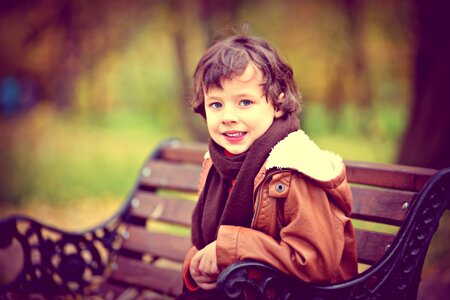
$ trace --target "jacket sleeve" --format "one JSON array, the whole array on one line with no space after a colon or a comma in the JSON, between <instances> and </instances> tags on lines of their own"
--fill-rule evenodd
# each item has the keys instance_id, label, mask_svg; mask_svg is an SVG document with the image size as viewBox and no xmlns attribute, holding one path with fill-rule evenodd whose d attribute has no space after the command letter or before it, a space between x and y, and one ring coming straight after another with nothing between
<instances>
[{"instance_id":1,"label":"jacket sleeve","mask_svg":"<svg viewBox=\"0 0 450 300\"><path fill-rule=\"evenodd\" d=\"M344 246L344 228L345 216L329 200L325 191L317 185L300 175L293 175L291 181L285 204L284 213L285 223L280 232L280 239L278 240L269 235L255 229L226 225L222 225L219 229L217 243L217 256L219 267L224 268L234 262L245 259L253 259L267 263L286 273L294 276L305 282L332 282L339 266ZM270 197L268 201L280 201L280 199Z\"/></svg>"}]
</instances>

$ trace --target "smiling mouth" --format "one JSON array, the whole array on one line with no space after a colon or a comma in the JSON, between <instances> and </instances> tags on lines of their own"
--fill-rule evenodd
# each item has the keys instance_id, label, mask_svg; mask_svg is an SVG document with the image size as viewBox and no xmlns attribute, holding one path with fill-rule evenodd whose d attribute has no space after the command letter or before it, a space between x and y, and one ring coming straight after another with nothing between
<instances>
[{"instance_id":1,"label":"smiling mouth","mask_svg":"<svg viewBox=\"0 0 450 300\"><path fill-rule=\"evenodd\" d=\"M234 144L242 142L244 138L247 133L245 132L240 132L234 131L232 132L227 132L223 133L224 138L230 143Z\"/></svg>"},{"instance_id":2,"label":"smiling mouth","mask_svg":"<svg viewBox=\"0 0 450 300\"><path fill-rule=\"evenodd\" d=\"M222 134L226 136L226 137L235 138L241 137L245 135L247 133L243 132L226 132Z\"/></svg>"}]
</instances>

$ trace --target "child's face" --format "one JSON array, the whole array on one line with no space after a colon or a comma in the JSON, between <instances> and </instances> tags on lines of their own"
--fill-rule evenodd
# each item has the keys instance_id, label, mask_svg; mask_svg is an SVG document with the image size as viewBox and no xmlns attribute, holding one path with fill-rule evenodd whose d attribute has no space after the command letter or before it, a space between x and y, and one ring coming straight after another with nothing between
<instances>
[{"instance_id":1,"label":"child's face","mask_svg":"<svg viewBox=\"0 0 450 300\"><path fill-rule=\"evenodd\" d=\"M262 73L254 64L249 64L246 68L242 75L233 78L222 82L223 89L213 88L208 91L208 93L204 93L206 118L207 125L210 136L215 142L232 154L239 154L247 151L256 139L263 135L272 124L274 119L283 115L283 111L276 111L271 102L266 99L261 86L263 77Z\"/></svg>"}]
</instances>

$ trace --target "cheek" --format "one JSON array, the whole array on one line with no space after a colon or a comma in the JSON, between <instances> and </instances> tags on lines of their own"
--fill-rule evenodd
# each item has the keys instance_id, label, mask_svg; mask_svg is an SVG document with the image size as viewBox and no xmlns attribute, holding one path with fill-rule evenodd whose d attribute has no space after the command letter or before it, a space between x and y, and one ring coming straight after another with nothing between
<instances>
[{"instance_id":1,"label":"cheek","mask_svg":"<svg viewBox=\"0 0 450 300\"><path fill-rule=\"evenodd\" d=\"M207 123L207 128L209 133L212 133L213 132L213 128L211 124L209 123Z\"/></svg>"},{"instance_id":2,"label":"cheek","mask_svg":"<svg viewBox=\"0 0 450 300\"><path fill-rule=\"evenodd\" d=\"M269 129L273 122L273 118L272 117L269 117L265 118L259 118L257 122L256 124L255 122L255 131L257 131L259 135L261 135L263 134Z\"/></svg>"},{"instance_id":3,"label":"cheek","mask_svg":"<svg viewBox=\"0 0 450 300\"><path fill-rule=\"evenodd\" d=\"M206 119L205 121L209 132L213 131L217 126L217 119L207 115Z\"/></svg>"},{"instance_id":4,"label":"cheek","mask_svg":"<svg viewBox=\"0 0 450 300\"><path fill-rule=\"evenodd\" d=\"M261 129L265 132L266 131L267 131L272 124L273 122L273 118L269 118L271 119L266 119L266 121L264 125L264 128Z\"/></svg>"},{"instance_id":5,"label":"cheek","mask_svg":"<svg viewBox=\"0 0 450 300\"><path fill-rule=\"evenodd\" d=\"M247 119L247 123L251 126L260 130L266 130L273 122L273 115L268 112L263 112L256 114L252 115L252 117Z\"/></svg>"}]
</instances>

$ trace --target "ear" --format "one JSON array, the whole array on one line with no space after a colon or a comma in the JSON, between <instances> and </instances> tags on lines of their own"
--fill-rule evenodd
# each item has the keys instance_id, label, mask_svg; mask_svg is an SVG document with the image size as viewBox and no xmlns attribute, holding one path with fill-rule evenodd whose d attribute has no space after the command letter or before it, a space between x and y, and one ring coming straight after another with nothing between
<instances>
[{"instance_id":1,"label":"ear","mask_svg":"<svg viewBox=\"0 0 450 300\"><path fill-rule=\"evenodd\" d=\"M282 110L276 110L275 113L274 117L276 118L274 119L277 119L283 116L285 112Z\"/></svg>"},{"instance_id":2,"label":"ear","mask_svg":"<svg viewBox=\"0 0 450 300\"><path fill-rule=\"evenodd\" d=\"M283 110L275 108L275 117L276 119L281 117L283 116L285 112ZM282 102L281 103L285 101L285 95L284 93L280 93L280 94L278 98L278 102Z\"/></svg>"}]
</instances>

